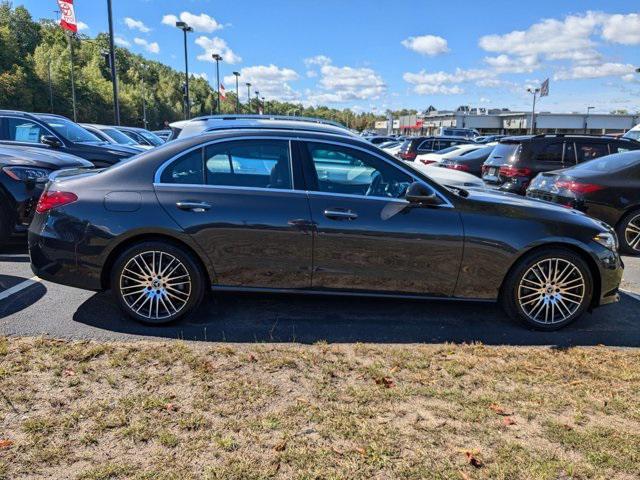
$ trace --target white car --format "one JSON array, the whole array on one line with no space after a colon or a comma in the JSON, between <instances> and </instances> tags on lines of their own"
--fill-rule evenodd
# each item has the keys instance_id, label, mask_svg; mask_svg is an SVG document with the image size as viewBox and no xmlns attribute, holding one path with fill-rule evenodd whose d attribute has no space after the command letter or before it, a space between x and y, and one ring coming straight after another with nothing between
<instances>
[{"instance_id":1,"label":"white car","mask_svg":"<svg viewBox=\"0 0 640 480\"><path fill-rule=\"evenodd\" d=\"M628 138L634 140L640 141L640 124L638 124L623 135L623 138Z\"/></svg>"},{"instance_id":2,"label":"white car","mask_svg":"<svg viewBox=\"0 0 640 480\"><path fill-rule=\"evenodd\" d=\"M441 167L436 164L426 165L416 162L406 162L406 164L426 175L430 178L443 186L447 186L463 188L486 188L483 180L476 176L465 172Z\"/></svg>"},{"instance_id":3,"label":"white car","mask_svg":"<svg viewBox=\"0 0 640 480\"><path fill-rule=\"evenodd\" d=\"M438 163L445 159L457 156L461 156L484 147L486 145L471 143L469 144L462 144L453 146L436 152L418 155L415 159L415 163L421 163L426 165Z\"/></svg>"}]
</instances>

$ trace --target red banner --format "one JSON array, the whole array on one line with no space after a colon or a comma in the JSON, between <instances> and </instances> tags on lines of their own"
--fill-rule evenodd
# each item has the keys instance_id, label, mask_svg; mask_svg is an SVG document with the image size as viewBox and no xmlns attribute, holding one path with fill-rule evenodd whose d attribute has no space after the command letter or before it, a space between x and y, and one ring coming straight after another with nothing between
<instances>
[{"instance_id":1,"label":"red banner","mask_svg":"<svg viewBox=\"0 0 640 480\"><path fill-rule=\"evenodd\" d=\"M73 0L58 0L58 5L61 13L61 17L60 24L62 28L75 33L77 32L77 26L74 9Z\"/></svg>"}]
</instances>

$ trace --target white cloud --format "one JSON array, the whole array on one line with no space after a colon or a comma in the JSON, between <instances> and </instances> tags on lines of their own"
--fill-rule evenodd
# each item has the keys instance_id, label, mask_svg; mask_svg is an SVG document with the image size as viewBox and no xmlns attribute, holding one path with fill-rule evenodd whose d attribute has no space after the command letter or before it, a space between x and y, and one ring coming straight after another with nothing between
<instances>
[{"instance_id":1,"label":"white cloud","mask_svg":"<svg viewBox=\"0 0 640 480\"><path fill-rule=\"evenodd\" d=\"M530 55L515 57L515 58L505 54L502 54L494 57L485 57L484 62L493 68L497 73L529 73L538 69L540 65L537 55Z\"/></svg>"},{"instance_id":2,"label":"white cloud","mask_svg":"<svg viewBox=\"0 0 640 480\"><path fill-rule=\"evenodd\" d=\"M142 21L134 19L130 17L125 17L124 22L127 27L132 30L137 30L143 33L147 33L151 31L151 29L145 25Z\"/></svg>"},{"instance_id":3,"label":"white cloud","mask_svg":"<svg viewBox=\"0 0 640 480\"><path fill-rule=\"evenodd\" d=\"M79 31L89 30L87 29L91 28L85 22L79 21L77 23L77 27Z\"/></svg>"},{"instance_id":4,"label":"white cloud","mask_svg":"<svg viewBox=\"0 0 640 480\"><path fill-rule=\"evenodd\" d=\"M449 51L447 40L441 37L432 35L422 35L424 36L410 37L402 41L401 44L407 48L423 55L430 56L436 56L445 53Z\"/></svg>"},{"instance_id":5,"label":"white cloud","mask_svg":"<svg viewBox=\"0 0 640 480\"><path fill-rule=\"evenodd\" d=\"M215 62L212 58L212 54L216 53L222 56L224 62L231 64L235 64L241 62L242 58L234 52L227 44L225 40L218 37L214 37L210 38L205 36L200 36L195 41L196 44L202 48L204 52L197 56L198 60L210 62Z\"/></svg>"},{"instance_id":6,"label":"white cloud","mask_svg":"<svg viewBox=\"0 0 640 480\"><path fill-rule=\"evenodd\" d=\"M131 45L131 43L127 40L124 38L119 36L115 36L114 39L114 43L119 46L122 47L130 47Z\"/></svg>"},{"instance_id":7,"label":"white cloud","mask_svg":"<svg viewBox=\"0 0 640 480\"><path fill-rule=\"evenodd\" d=\"M307 68L309 68L313 66L322 66L330 64L332 62L331 58L328 57L324 55L315 55L317 56L306 58L304 59L304 63Z\"/></svg>"},{"instance_id":8,"label":"white cloud","mask_svg":"<svg viewBox=\"0 0 640 480\"><path fill-rule=\"evenodd\" d=\"M148 42L147 40L140 38L136 37L133 42L137 45L141 46L147 51L151 53L158 54L160 51L159 44L156 42Z\"/></svg>"},{"instance_id":9,"label":"white cloud","mask_svg":"<svg viewBox=\"0 0 640 480\"><path fill-rule=\"evenodd\" d=\"M185 11L184 11L178 16L172 14L164 15L161 22L166 25L175 26L175 22L180 20L188 24L194 31L199 32L210 33L223 28L223 25L219 23L212 17L204 13L198 15Z\"/></svg>"},{"instance_id":10,"label":"white cloud","mask_svg":"<svg viewBox=\"0 0 640 480\"><path fill-rule=\"evenodd\" d=\"M627 45L633 45L640 44L640 15L636 13L632 13L627 15L617 14L610 16L604 23L602 34L603 38L611 42Z\"/></svg>"},{"instance_id":11,"label":"white cloud","mask_svg":"<svg viewBox=\"0 0 640 480\"><path fill-rule=\"evenodd\" d=\"M635 70L635 66L630 64L614 63L604 63L596 65L577 65L569 69L559 70L554 76L555 80L591 79L596 78L601 78L611 76L621 76L625 78L629 78L625 76L632 74Z\"/></svg>"},{"instance_id":12,"label":"white cloud","mask_svg":"<svg viewBox=\"0 0 640 480\"><path fill-rule=\"evenodd\" d=\"M357 68L348 66L340 67L335 66L330 63L330 59L326 60L320 70L321 77L318 84L321 90L316 92L312 91L307 91L307 101L312 104L331 103L339 103L356 100L375 99L379 98L387 89L386 85L380 75L376 73L373 69L364 67Z\"/></svg>"},{"instance_id":13,"label":"white cloud","mask_svg":"<svg viewBox=\"0 0 640 480\"><path fill-rule=\"evenodd\" d=\"M417 73L408 72L403 75L403 79L408 83L413 85L413 92L420 94L440 94L451 95L464 93L464 89L458 84L469 82L475 82L476 85L483 87L494 87L503 86L503 82L497 78L496 72L488 69L466 69L457 68L453 73L441 71L435 72L428 72L424 70Z\"/></svg>"},{"instance_id":14,"label":"white cloud","mask_svg":"<svg viewBox=\"0 0 640 480\"><path fill-rule=\"evenodd\" d=\"M292 69L286 68L281 68L272 64L267 66L264 65L245 67L240 70L240 79L243 84L248 82L252 84L252 89L251 94L253 98L254 91L259 91L261 96L264 96L268 99L274 99L284 101L291 101L300 100L301 94L291 87L290 83L299 79L299 74ZM230 85L235 84L235 76L231 75L224 77L224 83Z\"/></svg>"}]
</instances>

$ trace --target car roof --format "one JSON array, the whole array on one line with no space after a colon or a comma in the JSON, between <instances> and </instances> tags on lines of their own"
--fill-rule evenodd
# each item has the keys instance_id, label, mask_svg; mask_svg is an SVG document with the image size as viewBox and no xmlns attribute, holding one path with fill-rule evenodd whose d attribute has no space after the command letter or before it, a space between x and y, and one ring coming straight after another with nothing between
<instances>
[{"instance_id":1,"label":"car roof","mask_svg":"<svg viewBox=\"0 0 640 480\"><path fill-rule=\"evenodd\" d=\"M574 139L593 140L619 141L620 139L605 135L594 135L574 133L575 134L545 134L509 136L500 138L499 143L507 143L524 142L550 140L560 140L566 138ZM622 141L630 141L627 139L622 139Z\"/></svg>"}]
</instances>

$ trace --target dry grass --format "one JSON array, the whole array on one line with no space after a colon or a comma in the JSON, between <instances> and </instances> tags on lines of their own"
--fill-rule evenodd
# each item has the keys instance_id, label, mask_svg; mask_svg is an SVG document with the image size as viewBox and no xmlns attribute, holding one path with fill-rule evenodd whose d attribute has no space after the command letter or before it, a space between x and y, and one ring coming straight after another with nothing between
<instances>
[{"instance_id":1,"label":"dry grass","mask_svg":"<svg viewBox=\"0 0 640 480\"><path fill-rule=\"evenodd\" d=\"M176 343L101 343L9 338L0 340L0 478L134 479L318 479L452 478L457 479L562 479L575 478L630 479L640 477L640 352L599 348L552 349L530 348L496 348L479 345L211 345Z\"/></svg>"}]
</instances>

